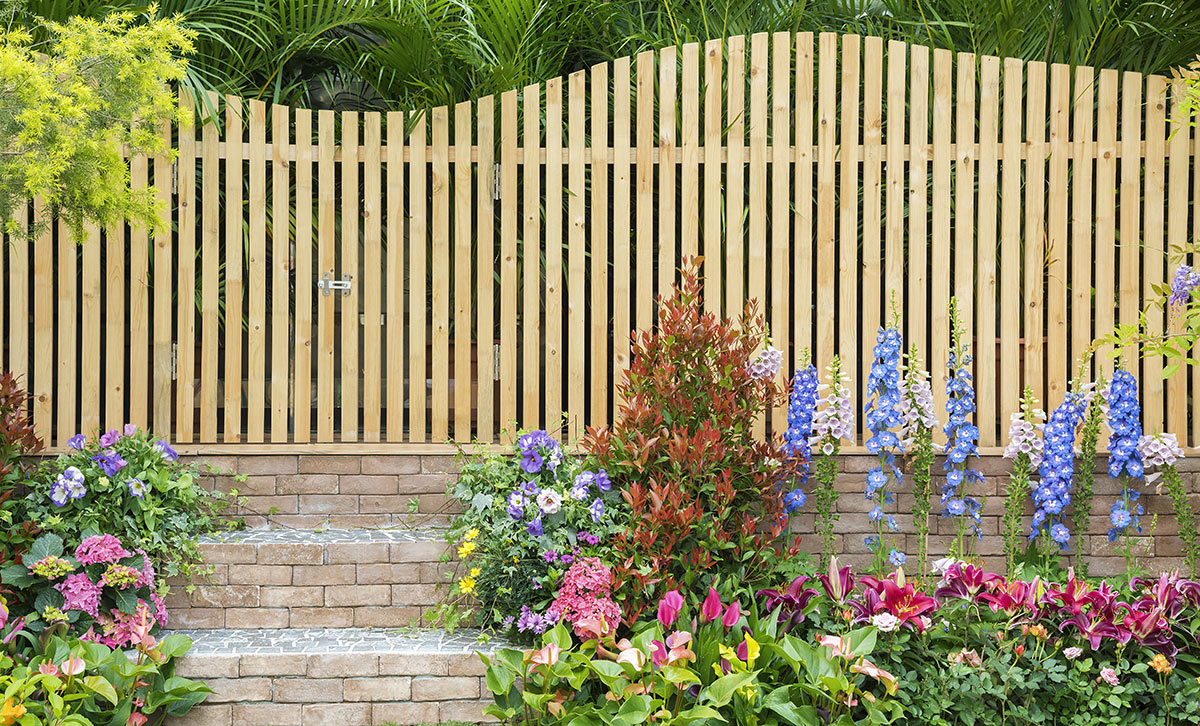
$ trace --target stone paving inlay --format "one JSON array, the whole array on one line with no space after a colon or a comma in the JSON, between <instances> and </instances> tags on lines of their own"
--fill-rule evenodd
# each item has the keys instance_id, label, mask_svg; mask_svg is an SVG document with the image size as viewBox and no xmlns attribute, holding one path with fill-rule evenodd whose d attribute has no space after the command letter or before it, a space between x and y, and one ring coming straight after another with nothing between
<instances>
[{"instance_id":1,"label":"stone paving inlay","mask_svg":"<svg viewBox=\"0 0 1200 726\"><path fill-rule=\"evenodd\" d=\"M250 529L198 538L201 544L225 543L250 544L276 544L299 543L311 544L354 543L410 543L415 542L444 541L445 529L433 528L422 528L418 529L328 529L318 530L282 529Z\"/></svg>"},{"instance_id":2,"label":"stone paving inlay","mask_svg":"<svg viewBox=\"0 0 1200 726\"><path fill-rule=\"evenodd\" d=\"M511 646L509 642L490 636L486 642L480 640L480 631L464 629L451 633L439 630L332 629L258 629L180 630L170 631L193 638L193 646L188 655L302 654L306 655L335 653L468 654L480 651L488 652Z\"/></svg>"}]
</instances>

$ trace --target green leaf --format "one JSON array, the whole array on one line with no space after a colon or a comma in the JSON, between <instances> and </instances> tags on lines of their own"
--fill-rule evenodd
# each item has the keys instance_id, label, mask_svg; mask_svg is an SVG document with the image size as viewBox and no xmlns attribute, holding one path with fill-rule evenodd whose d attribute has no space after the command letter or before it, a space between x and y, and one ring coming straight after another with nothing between
<instances>
[{"instance_id":1,"label":"green leaf","mask_svg":"<svg viewBox=\"0 0 1200 726\"><path fill-rule=\"evenodd\" d=\"M721 722L727 721L717 710L709 706L700 705L682 712L676 718L674 722L678 724L688 724L696 721L705 720L713 720Z\"/></svg>"},{"instance_id":2,"label":"green leaf","mask_svg":"<svg viewBox=\"0 0 1200 726\"><path fill-rule=\"evenodd\" d=\"M118 609L123 613L130 614L134 614L136 610L138 599L135 593L125 590L117 590L114 595Z\"/></svg>"},{"instance_id":3,"label":"green leaf","mask_svg":"<svg viewBox=\"0 0 1200 726\"><path fill-rule=\"evenodd\" d=\"M676 666L664 666L660 672L663 678L673 684L692 684L701 682L700 678L693 672L689 669Z\"/></svg>"},{"instance_id":4,"label":"green leaf","mask_svg":"<svg viewBox=\"0 0 1200 726\"><path fill-rule=\"evenodd\" d=\"M63 552L63 540L58 536L54 534L44 534L36 539L31 545L29 550L23 557L23 562L29 566L49 556L61 556Z\"/></svg>"},{"instance_id":5,"label":"green leaf","mask_svg":"<svg viewBox=\"0 0 1200 726\"><path fill-rule=\"evenodd\" d=\"M758 671L753 672L731 673L719 678L703 690L700 697L700 701L706 701L717 707L722 707L729 703L734 693L740 688L754 681L757 675Z\"/></svg>"},{"instance_id":6,"label":"green leaf","mask_svg":"<svg viewBox=\"0 0 1200 726\"><path fill-rule=\"evenodd\" d=\"M104 698L114 705L118 704L118 697L115 688L104 677L97 675L92 675L84 678L79 681L86 689Z\"/></svg>"},{"instance_id":7,"label":"green leaf","mask_svg":"<svg viewBox=\"0 0 1200 726\"><path fill-rule=\"evenodd\" d=\"M27 588L38 582L39 578L30 574L25 566L21 565L12 565L0 570L0 581L6 585L10 585L16 588Z\"/></svg>"}]
</instances>

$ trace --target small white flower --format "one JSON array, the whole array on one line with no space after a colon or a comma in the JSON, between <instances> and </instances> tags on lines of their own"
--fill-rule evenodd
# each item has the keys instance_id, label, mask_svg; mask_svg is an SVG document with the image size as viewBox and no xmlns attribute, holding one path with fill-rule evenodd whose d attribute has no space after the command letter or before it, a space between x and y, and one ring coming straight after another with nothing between
<instances>
[{"instance_id":1,"label":"small white flower","mask_svg":"<svg viewBox=\"0 0 1200 726\"><path fill-rule=\"evenodd\" d=\"M883 632L891 632L897 629L900 625L900 619L891 613L884 612L876 614L872 618L872 624Z\"/></svg>"},{"instance_id":2,"label":"small white flower","mask_svg":"<svg viewBox=\"0 0 1200 726\"><path fill-rule=\"evenodd\" d=\"M557 490L551 489L545 489L538 495L537 500L538 505L545 515L552 515L560 511L562 503L562 496Z\"/></svg>"},{"instance_id":3,"label":"small white flower","mask_svg":"<svg viewBox=\"0 0 1200 726\"><path fill-rule=\"evenodd\" d=\"M931 574L942 574L948 570L956 561L955 558L950 557L946 557L933 562L931 568Z\"/></svg>"}]
</instances>

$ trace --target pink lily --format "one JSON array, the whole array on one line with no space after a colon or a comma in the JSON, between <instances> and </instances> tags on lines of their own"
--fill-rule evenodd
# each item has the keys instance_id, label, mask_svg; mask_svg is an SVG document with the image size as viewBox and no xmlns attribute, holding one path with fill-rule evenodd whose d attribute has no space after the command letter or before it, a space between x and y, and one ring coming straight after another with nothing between
<instances>
[{"instance_id":1,"label":"pink lily","mask_svg":"<svg viewBox=\"0 0 1200 726\"><path fill-rule=\"evenodd\" d=\"M842 637L827 635L818 635L817 640L818 644L832 649L834 657L848 658L851 649L848 640Z\"/></svg>"},{"instance_id":2,"label":"pink lily","mask_svg":"<svg viewBox=\"0 0 1200 726\"><path fill-rule=\"evenodd\" d=\"M838 562L836 556L830 558L829 573L818 576L828 597L836 602L840 603L854 590L855 580L848 566L838 569Z\"/></svg>"},{"instance_id":3,"label":"pink lily","mask_svg":"<svg viewBox=\"0 0 1200 726\"><path fill-rule=\"evenodd\" d=\"M858 662L851 665L850 670L855 673L866 675L884 684L889 695L894 695L898 687L898 679L892 674L880 668L866 659L860 659Z\"/></svg>"},{"instance_id":4,"label":"pink lily","mask_svg":"<svg viewBox=\"0 0 1200 726\"><path fill-rule=\"evenodd\" d=\"M651 642L654 648L652 660L656 666L670 665L681 660L686 661L695 661L695 655L687 646L692 640L691 634L685 631L678 631L667 637L666 642L656 640Z\"/></svg>"},{"instance_id":5,"label":"pink lily","mask_svg":"<svg viewBox=\"0 0 1200 726\"><path fill-rule=\"evenodd\" d=\"M737 602L733 602L726 610L722 619L722 623L724 627L729 628L733 627L738 621L741 615L740 604Z\"/></svg>"},{"instance_id":6,"label":"pink lily","mask_svg":"<svg viewBox=\"0 0 1200 726\"><path fill-rule=\"evenodd\" d=\"M525 653L525 660L535 666L539 665L552 666L557 663L562 649L555 643L550 643L540 649L534 650L527 650Z\"/></svg>"},{"instance_id":7,"label":"pink lily","mask_svg":"<svg viewBox=\"0 0 1200 726\"><path fill-rule=\"evenodd\" d=\"M669 627L673 625L684 605L684 600L681 594L677 590L673 590L666 593L660 601L658 605L657 618L664 627Z\"/></svg>"},{"instance_id":8,"label":"pink lily","mask_svg":"<svg viewBox=\"0 0 1200 726\"><path fill-rule=\"evenodd\" d=\"M722 610L722 605L720 597L715 588L710 587L708 596L705 599L701 607L701 615L703 622L710 622L720 617Z\"/></svg>"},{"instance_id":9,"label":"pink lily","mask_svg":"<svg viewBox=\"0 0 1200 726\"><path fill-rule=\"evenodd\" d=\"M44 675L55 676L59 675L59 669L51 663L44 663L39 665L38 670L39 673Z\"/></svg>"},{"instance_id":10,"label":"pink lily","mask_svg":"<svg viewBox=\"0 0 1200 726\"><path fill-rule=\"evenodd\" d=\"M76 655L72 655L61 663L60 669L63 674L70 676L77 675L85 670L86 665L82 658Z\"/></svg>"}]
</instances>

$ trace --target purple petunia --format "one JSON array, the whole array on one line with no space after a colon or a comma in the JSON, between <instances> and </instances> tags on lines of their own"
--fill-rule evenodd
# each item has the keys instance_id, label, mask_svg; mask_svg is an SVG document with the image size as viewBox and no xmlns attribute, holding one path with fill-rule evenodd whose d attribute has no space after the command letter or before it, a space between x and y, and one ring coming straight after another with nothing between
<instances>
[{"instance_id":1,"label":"purple petunia","mask_svg":"<svg viewBox=\"0 0 1200 726\"><path fill-rule=\"evenodd\" d=\"M603 515L604 511L604 504L602 500L598 498L596 498L589 508L589 512L594 522L599 522Z\"/></svg>"},{"instance_id":2,"label":"purple petunia","mask_svg":"<svg viewBox=\"0 0 1200 726\"><path fill-rule=\"evenodd\" d=\"M82 450L86 444L86 440L83 434L77 433L68 440L67 445L71 448L78 450Z\"/></svg>"},{"instance_id":3,"label":"purple petunia","mask_svg":"<svg viewBox=\"0 0 1200 726\"><path fill-rule=\"evenodd\" d=\"M163 440L157 440L154 445L158 448L164 460L171 461L177 461L179 457L174 448L167 442Z\"/></svg>"},{"instance_id":4,"label":"purple petunia","mask_svg":"<svg viewBox=\"0 0 1200 726\"><path fill-rule=\"evenodd\" d=\"M513 491L508 495L506 511L514 520L520 520L524 518L524 509L528 501L526 495L519 491Z\"/></svg>"},{"instance_id":5,"label":"purple petunia","mask_svg":"<svg viewBox=\"0 0 1200 726\"><path fill-rule=\"evenodd\" d=\"M137 478L134 478L126 482L132 496L140 499L144 498L145 494L151 489L150 484Z\"/></svg>"},{"instance_id":6,"label":"purple petunia","mask_svg":"<svg viewBox=\"0 0 1200 726\"><path fill-rule=\"evenodd\" d=\"M115 430L109 430L102 435L99 440L99 444L101 448L108 448L114 446L117 441L121 438L121 434Z\"/></svg>"},{"instance_id":7,"label":"purple petunia","mask_svg":"<svg viewBox=\"0 0 1200 726\"><path fill-rule=\"evenodd\" d=\"M126 466L127 462L114 449L108 448L103 451L90 458L99 464L106 476L111 477L115 476L118 472Z\"/></svg>"},{"instance_id":8,"label":"purple petunia","mask_svg":"<svg viewBox=\"0 0 1200 726\"><path fill-rule=\"evenodd\" d=\"M543 525L541 517L539 517L531 521L526 528L528 534L535 537L539 537L543 535Z\"/></svg>"},{"instance_id":9,"label":"purple petunia","mask_svg":"<svg viewBox=\"0 0 1200 726\"><path fill-rule=\"evenodd\" d=\"M594 483L601 492L608 492L611 488L611 481L605 469L600 469L595 473Z\"/></svg>"}]
</instances>

